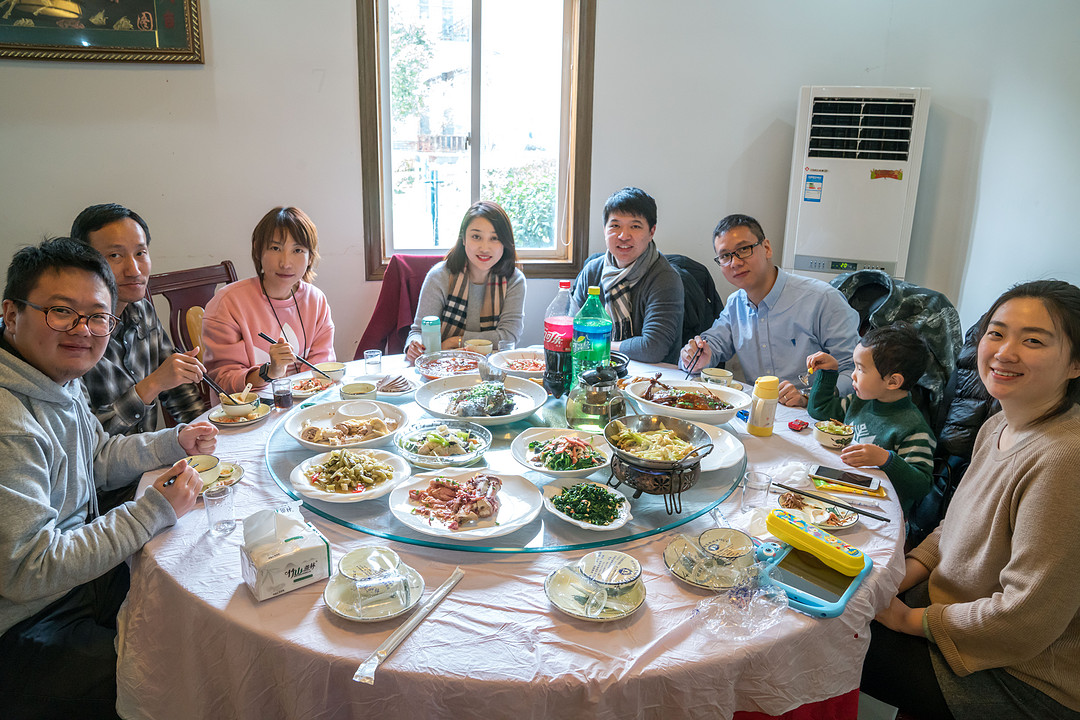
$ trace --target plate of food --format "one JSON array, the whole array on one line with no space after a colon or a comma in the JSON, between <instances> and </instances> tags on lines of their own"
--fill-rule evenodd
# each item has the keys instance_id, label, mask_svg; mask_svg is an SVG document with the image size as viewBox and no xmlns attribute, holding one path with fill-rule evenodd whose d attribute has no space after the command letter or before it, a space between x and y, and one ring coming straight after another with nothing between
<instances>
[{"instance_id":1,"label":"plate of food","mask_svg":"<svg viewBox=\"0 0 1080 720\"><path fill-rule=\"evenodd\" d=\"M272 405L265 401L261 401L259 404L255 405L250 413L240 416L231 416L226 413L220 405L210 411L207 419L212 423L220 427L235 427L253 424L266 418L270 413Z\"/></svg>"},{"instance_id":2,"label":"plate of food","mask_svg":"<svg viewBox=\"0 0 1080 720\"><path fill-rule=\"evenodd\" d=\"M483 382L478 375L464 375L439 379L427 383L416 391L415 401L432 416L439 418L464 420L487 426L508 424L528 417L545 403L548 396L542 386L528 380L516 377L507 377L505 383Z\"/></svg>"},{"instance_id":3,"label":"plate of food","mask_svg":"<svg viewBox=\"0 0 1080 720\"><path fill-rule=\"evenodd\" d=\"M644 414L667 415L690 421L719 425L730 421L736 413L750 406L751 398L743 392L728 387L681 381L661 382L658 376L651 379L631 383L625 388Z\"/></svg>"},{"instance_id":4,"label":"plate of food","mask_svg":"<svg viewBox=\"0 0 1080 720\"><path fill-rule=\"evenodd\" d=\"M472 464L481 458L490 445L493 436L485 427L469 422L442 420L433 420L414 424L397 434L395 444L400 454L411 463L419 467L434 469Z\"/></svg>"},{"instance_id":5,"label":"plate of food","mask_svg":"<svg viewBox=\"0 0 1080 720\"><path fill-rule=\"evenodd\" d=\"M542 378L544 374L546 365L545 358L545 352L543 348L524 348L499 352L491 356L489 361L492 366L504 370L510 375L527 378Z\"/></svg>"},{"instance_id":6,"label":"plate of food","mask_svg":"<svg viewBox=\"0 0 1080 720\"><path fill-rule=\"evenodd\" d=\"M423 355L415 361L415 370L426 380L436 380L442 378L478 372L480 362L484 360L484 356L475 352L464 350L445 350Z\"/></svg>"},{"instance_id":7,"label":"plate of food","mask_svg":"<svg viewBox=\"0 0 1080 720\"><path fill-rule=\"evenodd\" d=\"M395 486L409 477L411 473L409 465L400 457L387 451L344 448L320 454L306 460L296 466L290 474L289 479L295 490L306 497L333 503L351 503L374 499L389 493Z\"/></svg>"},{"instance_id":8,"label":"plate of food","mask_svg":"<svg viewBox=\"0 0 1080 720\"><path fill-rule=\"evenodd\" d=\"M333 381L320 375L313 373L303 376L297 376L292 379L291 387L294 400L295 399L301 400L309 398L331 386Z\"/></svg>"},{"instance_id":9,"label":"plate of food","mask_svg":"<svg viewBox=\"0 0 1080 720\"><path fill-rule=\"evenodd\" d=\"M543 487L544 507L554 515L565 521L587 530L604 531L621 528L632 518L630 504L627 498L620 492L602 483L569 478L556 480Z\"/></svg>"},{"instance_id":10,"label":"plate of food","mask_svg":"<svg viewBox=\"0 0 1080 720\"><path fill-rule=\"evenodd\" d=\"M792 492L787 492L778 496L777 501L779 507L789 510L794 514L802 516L806 521L826 531L833 531L853 527L859 520L858 513L824 502ZM832 497L820 491L816 492L824 497L832 499Z\"/></svg>"},{"instance_id":11,"label":"plate of food","mask_svg":"<svg viewBox=\"0 0 1080 720\"><path fill-rule=\"evenodd\" d=\"M511 452L515 460L530 469L558 478L583 478L610 465L611 450L603 436L582 431L553 428L529 428L518 435L511 444Z\"/></svg>"},{"instance_id":12,"label":"plate of food","mask_svg":"<svg viewBox=\"0 0 1080 720\"><path fill-rule=\"evenodd\" d=\"M423 534L468 541L486 539L509 534L528 524L536 517L543 505L542 492L523 476L508 474L495 474L486 470L451 469L440 472L416 475L409 482L396 486L389 496L390 511L403 524Z\"/></svg>"},{"instance_id":13,"label":"plate of food","mask_svg":"<svg viewBox=\"0 0 1080 720\"><path fill-rule=\"evenodd\" d=\"M345 400L319 404L293 410L285 421L284 427L287 433L308 449L323 451L334 448L377 447L391 442L396 432L408 422L408 415L397 406L377 401L362 401L365 406L374 406L375 412L357 416L349 413L350 406L356 407L358 401Z\"/></svg>"}]
</instances>

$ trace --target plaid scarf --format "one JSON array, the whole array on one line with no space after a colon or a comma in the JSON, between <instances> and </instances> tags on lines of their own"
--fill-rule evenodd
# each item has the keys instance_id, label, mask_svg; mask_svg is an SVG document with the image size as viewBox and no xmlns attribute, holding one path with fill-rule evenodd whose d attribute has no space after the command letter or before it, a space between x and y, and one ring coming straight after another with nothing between
<instances>
[{"instance_id":1,"label":"plaid scarf","mask_svg":"<svg viewBox=\"0 0 1080 720\"><path fill-rule=\"evenodd\" d=\"M633 337L635 333L633 328L631 302L631 290L653 264L659 255L654 242L651 241L645 250L632 265L625 268L619 268L610 252L605 255L600 281L605 306L613 321L612 340L619 341Z\"/></svg>"},{"instance_id":2,"label":"plaid scarf","mask_svg":"<svg viewBox=\"0 0 1080 720\"><path fill-rule=\"evenodd\" d=\"M468 308L468 300L470 288L470 282L467 270L452 277L449 293L441 315L442 327L442 339L462 334L465 330ZM480 331L496 330L507 288L507 279L490 274L489 277L480 314Z\"/></svg>"}]
</instances>

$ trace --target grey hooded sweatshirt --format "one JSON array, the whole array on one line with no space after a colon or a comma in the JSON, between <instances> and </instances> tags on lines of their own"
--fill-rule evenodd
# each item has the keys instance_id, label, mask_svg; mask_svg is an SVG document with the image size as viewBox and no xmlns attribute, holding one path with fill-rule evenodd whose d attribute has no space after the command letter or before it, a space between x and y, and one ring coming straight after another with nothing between
<instances>
[{"instance_id":1,"label":"grey hooded sweatshirt","mask_svg":"<svg viewBox=\"0 0 1080 720\"><path fill-rule=\"evenodd\" d=\"M79 379L60 385L7 350L0 347L0 634L46 607L72 589L107 572L143 546L155 534L176 522L175 511L161 493L151 487L140 500L126 503L98 518L95 486L108 490L131 482L147 470L171 464L185 455L177 439L178 428L130 436L109 437L89 409L85 388Z\"/></svg>"}]
</instances>

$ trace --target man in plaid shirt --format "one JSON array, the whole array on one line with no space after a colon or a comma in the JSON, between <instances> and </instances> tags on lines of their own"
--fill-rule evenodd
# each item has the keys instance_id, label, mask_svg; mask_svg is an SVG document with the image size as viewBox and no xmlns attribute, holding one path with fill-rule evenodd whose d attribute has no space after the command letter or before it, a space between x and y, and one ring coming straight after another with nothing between
<instances>
[{"instance_id":1,"label":"man in plaid shirt","mask_svg":"<svg viewBox=\"0 0 1080 720\"><path fill-rule=\"evenodd\" d=\"M145 294L151 270L149 250L150 234L145 221L135 212L116 204L92 205L81 212L72 224L71 237L95 248L105 257L113 271L118 287L116 314L121 318L100 361L82 377L89 391L92 410L107 433L128 435L158 429L158 404L178 422L189 422L206 409L196 384L202 380L205 369L196 356L199 348L178 354Z\"/></svg>"}]
</instances>

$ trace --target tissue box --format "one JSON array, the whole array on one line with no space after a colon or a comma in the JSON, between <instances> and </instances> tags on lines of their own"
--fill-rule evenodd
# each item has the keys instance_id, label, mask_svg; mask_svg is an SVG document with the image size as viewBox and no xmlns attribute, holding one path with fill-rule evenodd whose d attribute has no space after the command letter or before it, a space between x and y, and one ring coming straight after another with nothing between
<instances>
[{"instance_id":1,"label":"tissue box","mask_svg":"<svg viewBox=\"0 0 1080 720\"><path fill-rule=\"evenodd\" d=\"M261 510L244 519L244 545L240 548L242 576L257 601L261 601L330 577L331 562L329 542L317 529L303 518L299 511L300 503L296 502L273 509Z\"/></svg>"}]
</instances>

